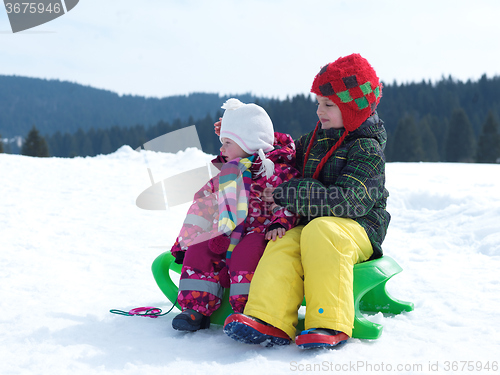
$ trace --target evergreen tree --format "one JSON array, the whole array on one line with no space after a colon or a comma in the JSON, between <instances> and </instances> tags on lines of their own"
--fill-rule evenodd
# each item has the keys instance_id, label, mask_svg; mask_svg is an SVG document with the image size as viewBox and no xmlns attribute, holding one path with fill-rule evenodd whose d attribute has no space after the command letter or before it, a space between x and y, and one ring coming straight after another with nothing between
<instances>
[{"instance_id":1,"label":"evergreen tree","mask_svg":"<svg viewBox=\"0 0 500 375\"><path fill-rule=\"evenodd\" d=\"M103 131L105 132L102 132L101 145L100 153L105 155L108 154L112 153L113 151L109 137L107 131Z\"/></svg>"},{"instance_id":2,"label":"evergreen tree","mask_svg":"<svg viewBox=\"0 0 500 375\"><path fill-rule=\"evenodd\" d=\"M94 156L95 154L94 155L93 145L90 137L86 134L82 140L81 147L81 151L80 156Z\"/></svg>"},{"instance_id":3,"label":"evergreen tree","mask_svg":"<svg viewBox=\"0 0 500 375\"><path fill-rule=\"evenodd\" d=\"M62 154L61 149L63 143L62 141L63 137L60 131L57 131L56 133L51 136L46 138L47 143L49 147L49 151L52 156L62 157L63 156L67 156Z\"/></svg>"},{"instance_id":4,"label":"evergreen tree","mask_svg":"<svg viewBox=\"0 0 500 375\"><path fill-rule=\"evenodd\" d=\"M428 114L421 119L424 120L428 123L430 129L434 135L437 144L438 160L445 161L445 154L444 147L448 130L448 126L449 122L447 118L439 118L436 116Z\"/></svg>"},{"instance_id":5,"label":"evergreen tree","mask_svg":"<svg viewBox=\"0 0 500 375\"><path fill-rule=\"evenodd\" d=\"M439 161L438 144L435 136L428 121L427 117L424 117L419 123L419 127L421 135L423 155L422 157L422 161L429 162L435 162Z\"/></svg>"},{"instance_id":6,"label":"evergreen tree","mask_svg":"<svg viewBox=\"0 0 500 375\"><path fill-rule=\"evenodd\" d=\"M399 121L392 140L390 160L392 161L407 162L414 162L423 160L424 155L422 147L422 140L421 135L417 127L415 119L412 115L407 115Z\"/></svg>"},{"instance_id":7,"label":"evergreen tree","mask_svg":"<svg viewBox=\"0 0 500 375\"><path fill-rule=\"evenodd\" d=\"M1 135L0 133L0 153L4 153L3 142Z\"/></svg>"},{"instance_id":8,"label":"evergreen tree","mask_svg":"<svg viewBox=\"0 0 500 375\"><path fill-rule=\"evenodd\" d=\"M500 157L500 141L499 124L494 115L492 111L490 111L486 120L482 128L482 131L479 138L477 150L477 162L484 163L495 163Z\"/></svg>"},{"instance_id":9,"label":"evergreen tree","mask_svg":"<svg viewBox=\"0 0 500 375\"><path fill-rule=\"evenodd\" d=\"M472 126L466 113L463 108L459 107L452 111L445 147L445 161L450 162L469 162L473 160L475 138Z\"/></svg>"},{"instance_id":10,"label":"evergreen tree","mask_svg":"<svg viewBox=\"0 0 500 375\"><path fill-rule=\"evenodd\" d=\"M33 126L26 139L22 147L21 153L24 155L36 157L48 157L49 155L48 146L45 138L41 136L35 126Z\"/></svg>"},{"instance_id":11,"label":"evergreen tree","mask_svg":"<svg viewBox=\"0 0 500 375\"><path fill-rule=\"evenodd\" d=\"M196 127L202 148L204 152L213 154L217 155L221 144L217 136L215 135L213 125L215 123L214 118L211 117L210 114L207 114L204 119L196 121Z\"/></svg>"},{"instance_id":12,"label":"evergreen tree","mask_svg":"<svg viewBox=\"0 0 500 375\"><path fill-rule=\"evenodd\" d=\"M63 145L62 150L63 148L62 155L65 157L75 157L79 155L79 150L77 141L75 136L68 133L63 134Z\"/></svg>"},{"instance_id":13,"label":"evergreen tree","mask_svg":"<svg viewBox=\"0 0 500 375\"><path fill-rule=\"evenodd\" d=\"M93 149L91 140L89 134L84 132L83 129L79 128L75 135L76 139L76 144L77 142L79 153L78 151L77 155L82 156L93 156Z\"/></svg>"}]
</instances>

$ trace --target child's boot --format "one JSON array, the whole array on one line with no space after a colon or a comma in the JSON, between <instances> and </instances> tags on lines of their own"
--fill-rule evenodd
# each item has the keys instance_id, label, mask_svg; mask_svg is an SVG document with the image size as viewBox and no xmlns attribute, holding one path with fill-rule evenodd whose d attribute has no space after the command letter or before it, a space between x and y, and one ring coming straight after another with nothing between
<instances>
[{"instance_id":1,"label":"child's boot","mask_svg":"<svg viewBox=\"0 0 500 375\"><path fill-rule=\"evenodd\" d=\"M235 313L228 316L225 321L223 331L230 337L237 341L249 344L259 344L268 347L283 345L289 345L291 340L285 332L259 319L240 313Z\"/></svg>"},{"instance_id":2,"label":"child's boot","mask_svg":"<svg viewBox=\"0 0 500 375\"><path fill-rule=\"evenodd\" d=\"M311 329L302 331L299 335L297 335L295 340L298 347L303 349L322 348L332 348L345 342L348 340L349 336L342 332L334 330L328 329L315 328Z\"/></svg>"},{"instance_id":3,"label":"child's boot","mask_svg":"<svg viewBox=\"0 0 500 375\"><path fill-rule=\"evenodd\" d=\"M209 328L210 324L210 318L196 311L191 309L187 309L176 316L172 321L172 327L177 330L182 331L196 331L201 329L205 329Z\"/></svg>"}]
</instances>

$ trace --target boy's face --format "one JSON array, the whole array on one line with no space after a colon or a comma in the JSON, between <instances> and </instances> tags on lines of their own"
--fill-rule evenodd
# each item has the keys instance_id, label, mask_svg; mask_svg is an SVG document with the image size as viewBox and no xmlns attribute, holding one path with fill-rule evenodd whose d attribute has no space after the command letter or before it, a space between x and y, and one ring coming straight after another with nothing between
<instances>
[{"instance_id":1,"label":"boy's face","mask_svg":"<svg viewBox=\"0 0 500 375\"><path fill-rule=\"evenodd\" d=\"M321 128L324 129L334 128L335 129L340 129L344 127L343 122L342 115L340 110L336 104L326 97L316 95L317 103L317 114L320 121L322 125Z\"/></svg>"},{"instance_id":2,"label":"boy's face","mask_svg":"<svg viewBox=\"0 0 500 375\"><path fill-rule=\"evenodd\" d=\"M222 145L220 149L221 153L225 158L226 156L226 161L230 161L236 158L242 158L250 156L249 154L248 154L235 142L231 139L222 137L224 138L221 138L222 141Z\"/></svg>"}]
</instances>

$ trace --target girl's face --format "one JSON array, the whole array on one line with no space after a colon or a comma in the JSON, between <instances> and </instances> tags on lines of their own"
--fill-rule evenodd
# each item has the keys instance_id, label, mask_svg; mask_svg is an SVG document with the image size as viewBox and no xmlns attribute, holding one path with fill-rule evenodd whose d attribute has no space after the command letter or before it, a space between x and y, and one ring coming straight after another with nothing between
<instances>
[{"instance_id":1,"label":"girl's face","mask_svg":"<svg viewBox=\"0 0 500 375\"><path fill-rule=\"evenodd\" d=\"M317 114L320 121L322 125L321 128L324 129L334 128L335 129L340 129L344 127L343 122L342 115L340 110L336 104L326 97L316 95L317 103Z\"/></svg>"},{"instance_id":2,"label":"girl's face","mask_svg":"<svg viewBox=\"0 0 500 375\"><path fill-rule=\"evenodd\" d=\"M222 145L220 149L221 153L225 158L226 156L226 161L230 161L234 159L239 157L242 158L250 156L249 154L248 154L235 142L231 139L222 137L224 138L221 138L222 142Z\"/></svg>"}]
</instances>

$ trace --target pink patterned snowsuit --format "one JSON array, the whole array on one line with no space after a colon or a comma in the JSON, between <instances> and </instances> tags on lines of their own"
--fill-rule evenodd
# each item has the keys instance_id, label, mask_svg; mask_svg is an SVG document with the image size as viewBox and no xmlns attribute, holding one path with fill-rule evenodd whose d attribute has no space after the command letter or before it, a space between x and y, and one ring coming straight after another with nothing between
<instances>
[{"instance_id":1,"label":"pink patterned snowsuit","mask_svg":"<svg viewBox=\"0 0 500 375\"><path fill-rule=\"evenodd\" d=\"M298 177L299 173L295 167L295 146L293 140L289 135L275 132L274 149L265 156L275 164L274 173L270 178L258 173L262 163L257 153L250 168L251 178L248 201L248 213L246 219L242 224L241 238L230 254L213 252L209 247L209 239L217 236L218 222L217 202L219 187L219 175L213 178L201 189L196 193L179 235L171 251L174 256L180 251L186 251L183 264L179 286L178 302L183 310L192 309L209 317L219 307L224 293L224 288L230 288L230 304L235 312L242 312L247 301L250 283L257 265L266 247L265 233L269 230L281 226L288 230L296 224L299 217L281 207L271 212L270 207L272 203L261 200L263 190L267 187L276 187L289 179ZM223 160L220 156L212 161L216 166Z\"/></svg>"}]
</instances>

